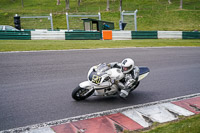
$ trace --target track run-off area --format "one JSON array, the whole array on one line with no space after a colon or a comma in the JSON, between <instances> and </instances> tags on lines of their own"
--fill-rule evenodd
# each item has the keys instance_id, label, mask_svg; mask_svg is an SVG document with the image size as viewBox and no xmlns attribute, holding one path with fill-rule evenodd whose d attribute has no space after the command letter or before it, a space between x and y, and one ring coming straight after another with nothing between
<instances>
[{"instance_id":1,"label":"track run-off area","mask_svg":"<svg viewBox=\"0 0 200 133\"><path fill-rule=\"evenodd\" d=\"M151 102L197 93L200 93L200 58L200 47L156 47L154 48L135 48L101 49L54 51L43 51L21 52L1 52L0 55L0 122L0 131L34 124L57 120L65 118L119 108ZM71 92L78 84L86 79L89 68L94 65L105 62L121 62L126 57L133 58L137 66L146 66L150 68L150 74L144 79L136 90L132 92L125 101L117 96L109 97L90 97L84 101L78 102L73 100L71 96Z\"/></svg>"}]
</instances>

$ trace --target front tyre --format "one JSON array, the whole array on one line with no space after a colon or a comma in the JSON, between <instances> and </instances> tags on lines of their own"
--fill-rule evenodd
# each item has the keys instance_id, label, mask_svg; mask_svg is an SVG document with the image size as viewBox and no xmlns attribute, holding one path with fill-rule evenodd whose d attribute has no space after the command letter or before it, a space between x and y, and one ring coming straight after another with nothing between
<instances>
[{"instance_id":1,"label":"front tyre","mask_svg":"<svg viewBox=\"0 0 200 133\"><path fill-rule=\"evenodd\" d=\"M82 88L79 86L75 88L72 93L72 98L76 100L77 101L83 100L87 98L93 94L94 92L94 91L93 89L90 93L89 91L91 90L83 88Z\"/></svg>"}]
</instances>

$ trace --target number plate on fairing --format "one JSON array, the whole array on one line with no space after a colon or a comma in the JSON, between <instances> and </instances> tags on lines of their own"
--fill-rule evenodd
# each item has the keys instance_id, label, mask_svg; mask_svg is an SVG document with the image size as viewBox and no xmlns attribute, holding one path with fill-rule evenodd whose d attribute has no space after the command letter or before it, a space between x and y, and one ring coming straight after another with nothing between
<instances>
[{"instance_id":1,"label":"number plate on fairing","mask_svg":"<svg viewBox=\"0 0 200 133\"><path fill-rule=\"evenodd\" d=\"M91 72L89 76L89 80L93 83L98 84L100 84L102 77L97 75L97 72Z\"/></svg>"},{"instance_id":2,"label":"number plate on fairing","mask_svg":"<svg viewBox=\"0 0 200 133\"><path fill-rule=\"evenodd\" d=\"M96 84L99 84L101 81L102 77L101 77L97 75L93 75L92 78L92 82Z\"/></svg>"}]
</instances>

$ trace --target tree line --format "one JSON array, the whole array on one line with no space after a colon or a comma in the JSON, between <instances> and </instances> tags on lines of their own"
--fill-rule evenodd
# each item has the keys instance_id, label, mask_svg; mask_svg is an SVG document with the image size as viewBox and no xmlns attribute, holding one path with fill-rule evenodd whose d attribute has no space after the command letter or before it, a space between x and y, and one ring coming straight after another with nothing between
<instances>
[{"instance_id":1,"label":"tree line","mask_svg":"<svg viewBox=\"0 0 200 133\"><path fill-rule=\"evenodd\" d=\"M71 0L65 0L66 8L66 10L69 10L70 9L69 2ZM110 0L107 0L107 6L106 10L109 11L110 10L109 1ZM122 0L120 0L120 6L119 10L121 11L122 7ZM77 0L78 6L80 6L80 3L84 0ZM57 0L57 5L60 5L61 4L60 0ZM111 1L115 1L117 0L113 0Z\"/></svg>"},{"instance_id":2,"label":"tree line","mask_svg":"<svg viewBox=\"0 0 200 133\"><path fill-rule=\"evenodd\" d=\"M66 10L69 10L70 9L69 5L69 1L71 0L65 0L66 6ZM107 5L106 10L109 11L110 9L110 0L107 0ZM120 13L122 10L122 0L119 0L120 3L119 8ZM178 8L182 9L183 7L183 0L180 0L180 7ZM84 0L77 0L78 4L79 7L80 5L80 3ZM61 5L60 0L57 0L57 5L60 5L60 3ZM171 4L172 4L171 0L168 0L168 3ZM117 0L111 0L115 2Z\"/></svg>"},{"instance_id":3,"label":"tree line","mask_svg":"<svg viewBox=\"0 0 200 133\"><path fill-rule=\"evenodd\" d=\"M66 8L66 10L70 10L70 0L65 0ZM107 5L106 10L109 11L110 9L110 0L107 0ZM119 9L120 13L122 9L122 0L118 0L120 1ZM183 0L180 0L180 7L178 8L182 9L183 7ZM78 7L79 5L80 7L80 5L83 0L77 0ZM21 0L21 4L23 8L24 6L24 0ZM57 5L60 5L61 4L60 0L57 0ZM168 0L168 3L171 4L172 4L172 0ZM118 1L116 0L111 0L114 1ZM10 1L14 1L16 0L12 0Z\"/></svg>"}]
</instances>

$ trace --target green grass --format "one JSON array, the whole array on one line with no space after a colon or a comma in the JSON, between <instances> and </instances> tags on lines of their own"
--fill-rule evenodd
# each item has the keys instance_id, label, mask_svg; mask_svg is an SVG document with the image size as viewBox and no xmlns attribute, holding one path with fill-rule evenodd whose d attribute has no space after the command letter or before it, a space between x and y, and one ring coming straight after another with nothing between
<instances>
[{"instance_id":1,"label":"green grass","mask_svg":"<svg viewBox=\"0 0 200 133\"><path fill-rule=\"evenodd\" d=\"M166 124L157 124L149 129L150 130L138 131L126 131L123 133L137 133L139 132L144 133L142 132L147 133L200 133L200 114L198 115L187 118L182 118L182 120L177 121L168 123Z\"/></svg>"},{"instance_id":2,"label":"green grass","mask_svg":"<svg viewBox=\"0 0 200 133\"><path fill-rule=\"evenodd\" d=\"M106 48L114 48L133 47L152 47L171 46L195 46L199 47L200 45L200 41L199 39L193 40L186 40L176 39L178 40L172 39L149 39L143 40L137 39L139 40L119 40L115 41L111 40L103 40L105 41L99 40L0 40L0 51L24 51L43 50L59 50L78 49L87 49Z\"/></svg>"},{"instance_id":3,"label":"green grass","mask_svg":"<svg viewBox=\"0 0 200 133\"><path fill-rule=\"evenodd\" d=\"M168 4L168 0L123 0L122 9L128 11L133 11L138 9L138 30L174 30L187 31L200 30L200 0L183 0L183 8L181 11L179 8L180 0L171 0L173 4ZM33 15L46 15L52 12L53 14L54 29L66 29L66 21L65 12L66 14L65 5L65 0L61 0L61 5L56 5L56 0L24 0L24 7L22 8L21 4L21 0L0 0L0 25L10 25L14 26L13 21L13 17L16 13L22 16ZM83 0L79 8L77 4L77 0L70 0L70 9L68 12L71 14L96 14L100 11L102 16L102 20L111 21L115 23L115 29L119 29L120 12L119 11L119 0L110 0L110 12L106 11L106 0ZM46 21L39 19L34 22L29 22L23 23L26 19L22 19L22 28L28 29L45 28L50 28L50 22ZM82 25L82 21L78 17L77 20L70 20L70 27L73 29L83 29ZM134 28L129 28L126 30L133 30ZM80 21L80 23L76 23L76 21Z\"/></svg>"}]
</instances>

